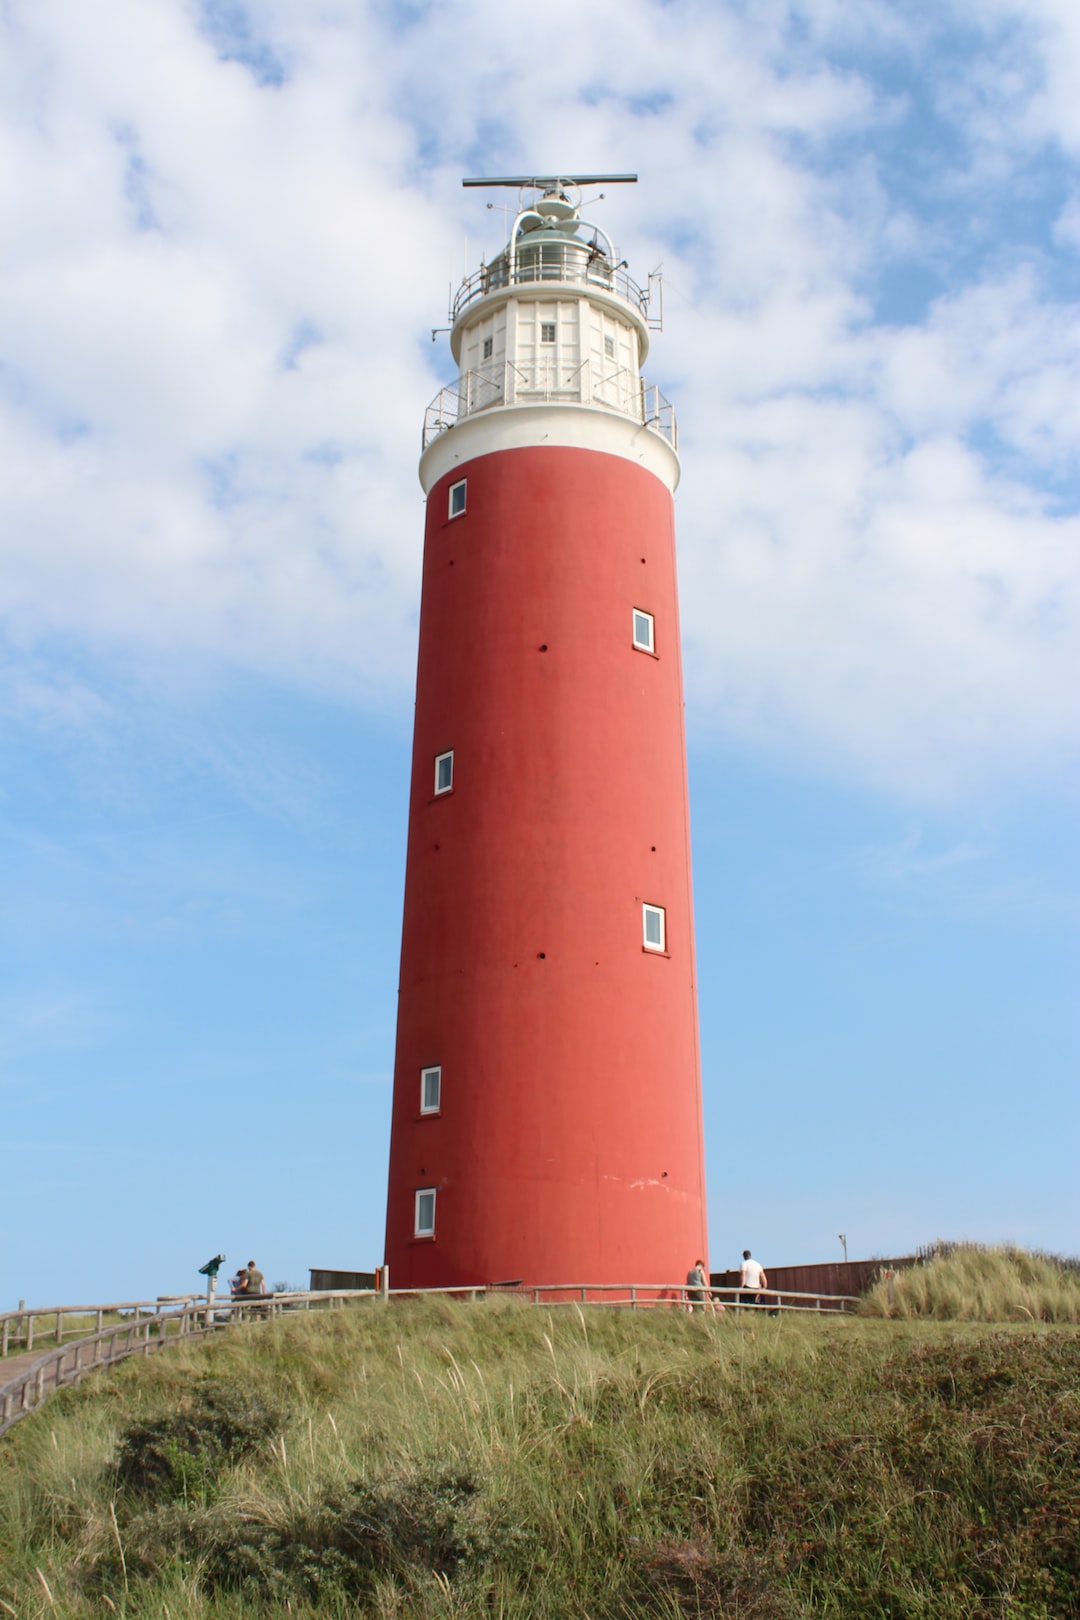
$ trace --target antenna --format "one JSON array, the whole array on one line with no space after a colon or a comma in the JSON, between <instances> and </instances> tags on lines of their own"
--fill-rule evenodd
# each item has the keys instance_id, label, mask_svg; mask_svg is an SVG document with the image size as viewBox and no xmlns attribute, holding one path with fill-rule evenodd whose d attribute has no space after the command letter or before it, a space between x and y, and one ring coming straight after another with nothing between
<instances>
[{"instance_id":1,"label":"antenna","mask_svg":"<svg viewBox=\"0 0 1080 1620\"><path fill-rule=\"evenodd\" d=\"M647 322L650 329L659 331L663 330L664 317L663 306L663 291L664 285L663 264L662 260L655 270L649 272L648 279L646 301L650 312L654 297L656 297L659 305L659 314L654 317L651 313L647 313Z\"/></svg>"},{"instance_id":2,"label":"antenna","mask_svg":"<svg viewBox=\"0 0 1080 1620\"><path fill-rule=\"evenodd\" d=\"M599 175L569 175L563 174L502 177L483 177L463 178L462 187L481 187L492 186L548 188L564 183L582 186L597 184L637 183L637 174Z\"/></svg>"},{"instance_id":3,"label":"antenna","mask_svg":"<svg viewBox=\"0 0 1080 1620\"><path fill-rule=\"evenodd\" d=\"M508 224L508 216L511 211L510 205L504 204L498 204L489 201L486 205L487 210L494 210L498 207L503 212L504 218L504 231L506 231Z\"/></svg>"}]
</instances>

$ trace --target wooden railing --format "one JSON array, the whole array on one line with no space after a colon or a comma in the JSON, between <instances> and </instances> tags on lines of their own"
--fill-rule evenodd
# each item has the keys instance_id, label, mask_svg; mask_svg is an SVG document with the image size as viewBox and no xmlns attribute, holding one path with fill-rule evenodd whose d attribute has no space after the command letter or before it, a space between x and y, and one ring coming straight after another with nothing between
<instances>
[{"instance_id":1,"label":"wooden railing","mask_svg":"<svg viewBox=\"0 0 1080 1620\"><path fill-rule=\"evenodd\" d=\"M757 1291L755 1303L747 1300L741 1289L713 1287L708 1290L713 1302L735 1310L764 1311L771 1314L790 1312L834 1313L851 1311L859 1304L859 1296L797 1292L785 1289L765 1289Z\"/></svg>"},{"instance_id":2,"label":"wooden railing","mask_svg":"<svg viewBox=\"0 0 1080 1620\"><path fill-rule=\"evenodd\" d=\"M858 1296L837 1295L774 1290L759 1290L754 1303L744 1299L741 1289L708 1286L699 1292L707 1297L702 1302L688 1285L665 1283L593 1284L568 1283L541 1285L508 1284L384 1290L386 1298L404 1298L442 1295L478 1300L488 1295L518 1297L535 1304L556 1306L586 1303L595 1306L637 1309L659 1307L687 1309L699 1304L766 1313L795 1312L842 1312L851 1310L858 1302Z\"/></svg>"},{"instance_id":3,"label":"wooden railing","mask_svg":"<svg viewBox=\"0 0 1080 1620\"><path fill-rule=\"evenodd\" d=\"M79 1323L93 1324L93 1333L102 1333L108 1317L138 1321L154 1318L164 1312L205 1307L207 1300L206 1294L160 1296L154 1301L127 1301L103 1304L71 1305L26 1308L0 1313L0 1358L19 1352L33 1350L36 1341L49 1338L59 1345L75 1331L85 1338L85 1327L79 1329ZM371 1297L372 1290L324 1290L261 1296L247 1303L248 1309L256 1308L263 1313L277 1314L281 1309L306 1308L311 1304L325 1308L347 1298ZM213 1296L213 1308L223 1322L228 1319L230 1312L241 1309L245 1302L226 1295Z\"/></svg>"},{"instance_id":4,"label":"wooden railing","mask_svg":"<svg viewBox=\"0 0 1080 1620\"><path fill-rule=\"evenodd\" d=\"M54 1348L19 1370L15 1377L0 1385L0 1435L20 1418L36 1408L47 1395L62 1387L76 1383L95 1367L108 1365L135 1353L149 1354L165 1345L204 1331L216 1324L207 1321L207 1307L205 1303L145 1316L137 1313L125 1321L70 1342L66 1347Z\"/></svg>"},{"instance_id":5,"label":"wooden railing","mask_svg":"<svg viewBox=\"0 0 1080 1620\"><path fill-rule=\"evenodd\" d=\"M58 1345L77 1328L79 1320L93 1322L95 1334L103 1332L106 1317L135 1318L154 1317L166 1307L181 1307L193 1305L205 1296L199 1295L164 1296L154 1301L126 1301L106 1304L72 1305L26 1308L0 1313L0 1358L19 1350L32 1351L36 1339L52 1336ZM86 1335L83 1327L80 1337Z\"/></svg>"},{"instance_id":6,"label":"wooden railing","mask_svg":"<svg viewBox=\"0 0 1080 1620\"><path fill-rule=\"evenodd\" d=\"M738 1289L706 1288L704 1301L684 1284L660 1283L607 1284L473 1285L418 1289L391 1289L385 1269L380 1290L356 1289L286 1293L235 1299L189 1295L156 1300L21 1310L0 1314L3 1353L22 1350L18 1372L6 1382L0 1381L0 1435L55 1390L73 1384L97 1367L110 1365L133 1354L149 1354L165 1346L239 1322L257 1322L298 1310L344 1308L349 1301L422 1298L430 1296L455 1297L478 1301L487 1297L513 1297L528 1303L553 1307L585 1304L607 1308L718 1309L764 1313L848 1311L857 1303L857 1297L761 1290L755 1303L744 1299ZM33 1350L35 1329L55 1334L55 1346L26 1366L24 1353ZM76 1318L94 1319L97 1331L63 1343L65 1324ZM125 1319L105 1328L103 1318L118 1313Z\"/></svg>"},{"instance_id":7,"label":"wooden railing","mask_svg":"<svg viewBox=\"0 0 1080 1620\"><path fill-rule=\"evenodd\" d=\"M326 1292L267 1295L246 1300L198 1295L178 1296L155 1302L137 1301L108 1304L52 1307L3 1313L0 1319L0 1338L10 1363L14 1352L22 1351L19 1368L9 1380L3 1382L4 1362L0 1359L0 1435L55 1390L76 1383L94 1368L111 1364L133 1354L149 1354L168 1344L229 1326L231 1322L264 1320L290 1310L343 1308L347 1299L372 1298L372 1290L339 1290ZM65 1326L75 1318L95 1321L98 1331L63 1342ZM44 1331L55 1335L57 1345L27 1365L24 1357ZM101 1326L104 1317L120 1313L125 1319L107 1327Z\"/></svg>"}]
</instances>

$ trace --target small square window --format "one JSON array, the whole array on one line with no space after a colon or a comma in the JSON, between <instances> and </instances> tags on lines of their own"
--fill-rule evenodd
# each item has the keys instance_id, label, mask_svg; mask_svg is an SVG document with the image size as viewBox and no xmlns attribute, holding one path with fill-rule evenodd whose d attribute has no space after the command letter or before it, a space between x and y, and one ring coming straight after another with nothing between
<instances>
[{"instance_id":1,"label":"small square window","mask_svg":"<svg viewBox=\"0 0 1080 1620\"><path fill-rule=\"evenodd\" d=\"M427 1114L439 1112L441 1105L441 1065L421 1069L421 1113Z\"/></svg>"},{"instance_id":2,"label":"small square window","mask_svg":"<svg viewBox=\"0 0 1080 1620\"><path fill-rule=\"evenodd\" d=\"M604 348L606 357L610 358L614 358L615 354L615 342L613 337L609 335L605 335L604 340Z\"/></svg>"},{"instance_id":3,"label":"small square window","mask_svg":"<svg viewBox=\"0 0 1080 1620\"><path fill-rule=\"evenodd\" d=\"M636 608L633 611L633 646L638 649L647 651L651 653L655 652L655 628L653 615Z\"/></svg>"},{"instance_id":4,"label":"small square window","mask_svg":"<svg viewBox=\"0 0 1080 1620\"><path fill-rule=\"evenodd\" d=\"M488 337L483 340L482 358L487 359L491 357L493 353L493 337Z\"/></svg>"},{"instance_id":5,"label":"small square window","mask_svg":"<svg viewBox=\"0 0 1080 1620\"><path fill-rule=\"evenodd\" d=\"M434 791L436 795L442 794L451 790L453 786L453 772L454 754L451 750L435 756L435 784Z\"/></svg>"},{"instance_id":6,"label":"small square window","mask_svg":"<svg viewBox=\"0 0 1080 1620\"><path fill-rule=\"evenodd\" d=\"M666 915L665 908L646 903L642 906L643 918L643 943L645 949L663 952L666 948Z\"/></svg>"},{"instance_id":7,"label":"small square window","mask_svg":"<svg viewBox=\"0 0 1080 1620\"><path fill-rule=\"evenodd\" d=\"M433 1236L435 1232L435 1219L436 1189L428 1188L415 1191L415 1202L414 1235L418 1237Z\"/></svg>"},{"instance_id":8,"label":"small square window","mask_svg":"<svg viewBox=\"0 0 1080 1620\"><path fill-rule=\"evenodd\" d=\"M450 486L449 493L448 516L452 518L462 514L466 509L466 498L467 480L462 480Z\"/></svg>"},{"instance_id":9,"label":"small square window","mask_svg":"<svg viewBox=\"0 0 1080 1620\"><path fill-rule=\"evenodd\" d=\"M556 341L556 326L555 322L542 322L540 329L540 340L542 344L554 344Z\"/></svg>"}]
</instances>

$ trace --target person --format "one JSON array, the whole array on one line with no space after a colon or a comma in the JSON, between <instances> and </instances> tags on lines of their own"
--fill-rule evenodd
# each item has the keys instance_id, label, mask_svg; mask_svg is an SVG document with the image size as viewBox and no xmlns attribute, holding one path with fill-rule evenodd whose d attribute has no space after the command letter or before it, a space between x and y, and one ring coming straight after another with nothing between
<instances>
[{"instance_id":1,"label":"person","mask_svg":"<svg viewBox=\"0 0 1080 1620\"><path fill-rule=\"evenodd\" d=\"M247 1290L248 1274L246 1267L240 1266L237 1271L229 1280L230 1295L234 1298L240 1298Z\"/></svg>"},{"instance_id":2,"label":"person","mask_svg":"<svg viewBox=\"0 0 1080 1620\"><path fill-rule=\"evenodd\" d=\"M751 1251L748 1249L743 1251L743 1258L740 1273L740 1303L755 1305L761 1303L760 1291L768 1287L767 1276L762 1266L752 1258Z\"/></svg>"},{"instance_id":3,"label":"person","mask_svg":"<svg viewBox=\"0 0 1080 1620\"><path fill-rule=\"evenodd\" d=\"M707 1282L703 1260L698 1258L687 1274L687 1296L691 1310L700 1310L704 1309L707 1296L706 1292Z\"/></svg>"},{"instance_id":4,"label":"person","mask_svg":"<svg viewBox=\"0 0 1080 1620\"><path fill-rule=\"evenodd\" d=\"M264 1275L257 1267L255 1262L252 1258L248 1263L246 1272L247 1282L243 1291L246 1298L258 1295L266 1294Z\"/></svg>"}]
</instances>

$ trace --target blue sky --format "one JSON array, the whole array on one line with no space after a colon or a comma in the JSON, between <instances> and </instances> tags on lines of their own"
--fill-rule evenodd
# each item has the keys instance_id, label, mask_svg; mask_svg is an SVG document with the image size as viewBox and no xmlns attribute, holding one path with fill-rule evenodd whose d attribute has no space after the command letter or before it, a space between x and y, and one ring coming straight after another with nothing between
<instances>
[{"instance_id":1,"label":"blue sky","mask_svg":"<svg viewBox=\"0 0 1080 1620\"><path fill-rule=\"evenodd\" d=\"M298 1284L312 1265L372 1266L381 1253L422 521L416 462L424 407L453 372L443 337L447 288L500 244L503 214L459 186L462 175L560 169L640 173L596 207L638 280L663 265L665 321L645 369L679 410L683 477L678 503L713 1265L727 1265L745 1245L776 1265L853 1254L896 1254L940 1235L1079 1251L1076 837L1080 186L1080 15L1067 0L836 4L552 0L537 20L491 1L378 7L355 0L114 0L91 15L77 0L10 0L0 21L0 1091L6 1188L0 1305L179 1291L217 1248Z\"/></svg>"}]
</instances>

